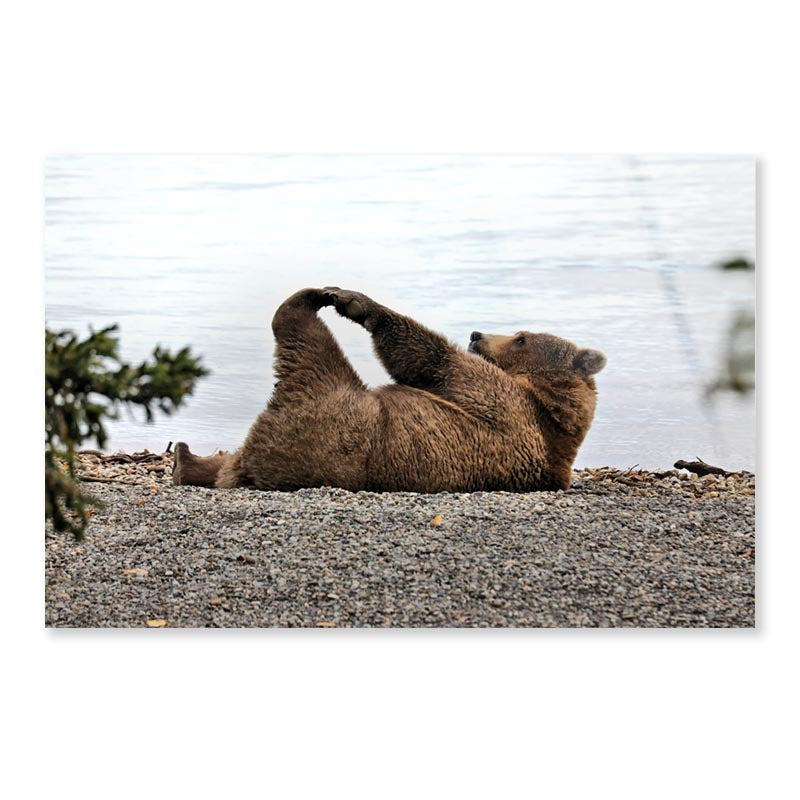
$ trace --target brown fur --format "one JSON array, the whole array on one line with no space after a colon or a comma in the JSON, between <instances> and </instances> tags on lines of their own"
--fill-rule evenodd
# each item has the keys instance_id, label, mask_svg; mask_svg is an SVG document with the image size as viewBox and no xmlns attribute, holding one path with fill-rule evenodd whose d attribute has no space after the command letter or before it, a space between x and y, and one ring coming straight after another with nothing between
<instances>
[{"instance_id":1,"label":"brown fur","mask_svg":"<svg viewBox=\"0 0 800 800\"><path fill-rule=\"evenodd\" d=\"M578 347L555 336L523 332L510 337L473 334L468 354L436 333L356 292L330 288L302 290L283 302L271 323L276 341L275 368L278 381L267 409L257 418L241 448L235 454L218 454L207 459L192 455L184 444L176 448L175 484L286 490L327 485L353 490L436 492L463 492L485 490L525 491L569 488L572 464L592 420L597 390L592 376L606 364L603 353ZM317 314L320 307L334 305L338 313L364 326L372 334L375 351L396 383L370 390L366 388Z\"/></svg>"}]
</instances>

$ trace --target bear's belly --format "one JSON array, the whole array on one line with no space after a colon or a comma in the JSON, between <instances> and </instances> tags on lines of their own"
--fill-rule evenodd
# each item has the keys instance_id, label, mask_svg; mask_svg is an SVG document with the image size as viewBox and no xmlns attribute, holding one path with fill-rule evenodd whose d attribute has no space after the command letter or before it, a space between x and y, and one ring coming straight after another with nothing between
<instances>
[{"instance_id":1,"label":"bear's belly","mask_svg":"<svg viewBox=\"0 0 800 800\"><path fill-rule=\"evenodd\" d=\"M366 469L367 491L407 491L423 493L485 491L527 491L549 488L544 443L538 432L520 426L519 430L501 429L471 416L451 403L421 391L411 390L386 392L381 398L381 413Z\"/></svg>"}]
</instances>

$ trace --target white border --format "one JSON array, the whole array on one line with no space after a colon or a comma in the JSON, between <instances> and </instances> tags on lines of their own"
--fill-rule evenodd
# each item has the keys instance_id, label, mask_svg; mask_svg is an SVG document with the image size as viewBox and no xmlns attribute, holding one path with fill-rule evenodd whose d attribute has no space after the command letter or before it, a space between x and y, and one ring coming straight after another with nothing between
<instances>
[{"instance_id":1,"label":"white border","mask_svg":"<svg viewBox=\"0 0 800 800\"><path fill-rule=\"evenodd\" d=\"M8 440L3 467L6 566L2 610L8 633L3 661L5 782L16 796L102 797L179 796L550 796L565 797L782 796L793 781L789 734L797 714L796 662L791 656L797 540L793 493L796 397L783 382L793 373L795 330L780 331L779 322L796 318L798 134L792 77L798 73L794 25L778 4L655 3L171 3L147 1L128 5L93 2L15 4L0 20L4 123L2 157L4 410ZM42 165L52 152L571 152L745 152L760 162L759 356L759 627L757 631L363 632L56 632L43 630L41 517Z\"/></svg>"}]
</instances>

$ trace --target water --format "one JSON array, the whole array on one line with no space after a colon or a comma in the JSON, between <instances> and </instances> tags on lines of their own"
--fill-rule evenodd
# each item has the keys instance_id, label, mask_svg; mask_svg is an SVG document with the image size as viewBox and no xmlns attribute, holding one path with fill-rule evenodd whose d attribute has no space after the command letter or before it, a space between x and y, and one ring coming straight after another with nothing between
<instances>
[{"instance_id":1,"label":"water","mask_svg":"<svg viewBox=\"0 0 800 800\"><path fill-rule=\"evenodd\" d=\"M273 380L270 318L284 297L304 286L338 285L363 292L466 345L471 330L509 334L519 329L550 332L606 352L609 365L598 376L599 403L595 421L575 466L668 467L677 459L700 457L731 469L755 469L755 412L752 398L722 395L709 403L702 391L716 376L735 309L754 307L754 275L719 271L712 265L731 256L755 257L755 165L751 159L695 157L243 156L57 156L46 163L45 294L47 325L86 333L88 327L119 323L123 357L143 360L157 343L175 349L189 343L212 371L180 413L150 425L126 413L110 427L110 449L163 449L169 440L187 440L197 453L237 447L270 395ZM360 374L372 386L390 380L372 353L368 333L326 309L322 313Z\"/></svg>"}]
</instances>

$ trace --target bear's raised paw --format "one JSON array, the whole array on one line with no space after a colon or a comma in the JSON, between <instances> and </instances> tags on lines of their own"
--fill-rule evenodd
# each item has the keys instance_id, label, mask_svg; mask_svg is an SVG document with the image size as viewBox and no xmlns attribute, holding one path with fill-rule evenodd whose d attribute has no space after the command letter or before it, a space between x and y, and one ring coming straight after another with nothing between
<instances>
[{"instance_id":1,"label":"bear's raised paw","mask_svg":"<svg viewBox=\"0 0 800 800\"><path fill-rule=\"evenodd\" d=\"M341 315L353 321L361 323L366 319L369 300L365 295L354 291L341 289L338 287L324 287L323 292L332 299L337 312Z\"/></svg>"}]
</instances>

